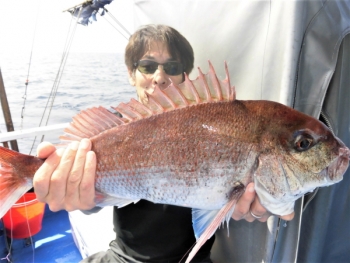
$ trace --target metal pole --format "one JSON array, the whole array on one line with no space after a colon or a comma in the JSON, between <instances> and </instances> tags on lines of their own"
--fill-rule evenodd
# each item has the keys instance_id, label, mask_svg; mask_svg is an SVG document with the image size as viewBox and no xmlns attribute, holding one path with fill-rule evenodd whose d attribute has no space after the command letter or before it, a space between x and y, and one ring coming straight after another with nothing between
<instances>
[{"instance_id":1,"label":"metal pole","mask_svg":"<svg viewBox=\"0 0 350 263\"><path fill-rule=\"evenodd\" d=\"M0 100L3 113L7 129L8 132L13 131L14 131L14 129L10 111L9 108L8 102L5 89L1 71L1 67L0 69ZM17 141L15 140L11 141L10 140L11 149L16 151L18 152L19 151Z\"/></svg>"}]
</instances>

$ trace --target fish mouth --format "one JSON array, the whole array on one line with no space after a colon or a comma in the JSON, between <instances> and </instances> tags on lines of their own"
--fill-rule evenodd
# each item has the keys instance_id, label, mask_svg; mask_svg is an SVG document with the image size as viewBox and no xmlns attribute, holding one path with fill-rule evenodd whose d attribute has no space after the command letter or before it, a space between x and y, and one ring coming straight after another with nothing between
<instances>
[{"instance_id":1,"label":"fish mouth","mask_svg":"<svg viewBox=\"0 0 350 263\"><path fill-rule=\"evenodd\" d=\"M343 179L343 175L346 171L349 165L350 156L350 152L349 148L345 147L341 147L338 151L338 156L334 161L330 163L331 164L320 172L324 174L327 180L330 184L336 183L342 180Z\"/></svg>"}]
</instances>

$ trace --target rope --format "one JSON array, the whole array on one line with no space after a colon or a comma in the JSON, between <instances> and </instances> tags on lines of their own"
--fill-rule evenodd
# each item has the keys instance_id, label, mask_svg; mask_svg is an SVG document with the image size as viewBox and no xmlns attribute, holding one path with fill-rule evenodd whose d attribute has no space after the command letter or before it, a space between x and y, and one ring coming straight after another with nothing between
<instances>
[{"instance_id":1,"label":"rope","mask_svg":"<svg viewBox=\"0 0 350 263\"><path fill-rule=\"evenodd\" d=\"M31 230L29 223L29 219L27 218L29 218L28 209L27 205L24 206L25 213L27 220L26 220L28 232L29 232L29 238L26 239L29 239L32 250L33 251L32 256L32 262L34 263L35 261L35 249L33 240ZM23 198L24 200L23 201L24 203L28 202L25 200L26 199L24 194Z\"/></svg>"},{"instance_id":2,"label":"rope","mask_svg":"<svg viewBox=\"0 0 350 263\"><path fill-rule=\"evenodd\" d=\"M35 40L35 38L37 27L38 18L39 14L40 7L40 3L39 1L38 8L36 18L35 26L34 29L34 33L33 37L31 50L30 55L28 68L26 81L25 84L25 92L22 98L23 98L23 104L21 114L21 119L20 130L24 129L23 128L23 124L25 108L26 101L27 95L27 90L29 82L29 77L31 64L33 52Z\"/></svg>"},{"instance_id":3,"label":"rope","mask_svg":"<svg viewBox=\"0 0 350 263\"><path fill-rule=\"evenodd\" d=\"M67 60L69 52L80 16L83 8L80 8L78 15L76 19L76 22L69 37L69 33L71 29L71 25L73 20L73 16L72 16L68 32L64 50L62 56L61 63L48 99L41 119L39 125L40 128L44 122L45 127L48 123L53 105L55 100L59 84L60 83ZM111 19L115 22L124 30L124 34L116 27L109 21L105 18L108 23L114 28L127 40L128 40L131 34L130 33L108 10L104 8L104 9L108 14ZM35 137L32 144L29 154L32 152L36 142L36 137ZM46 135L42 135L41 141L42 143ZM47 113L46 121L44 121L44 118ZM127 36L124 35L127 34Z\"/></svg>"},{"instance_id":4,"label":"rope","mask_svg":"<svg viewBox=\"0 0 350 263\"><path fill-rule=\"evenodd\" d=\"M57 93L58 88L63 74L64 68L68 59L69 51L70 50L78 23L76 22L72 30L71 29L72 22L73 20L73 16L72 16L68 31L68 32L64 48L62 55L60 66L57 73L55 80L46 104L42 117L39 124L39 128L40 126L41 128L43 121L45 126L47 125L50 117L51 112ZM36 140L37 137L35 137L29 154L31 154L32 151L34 147ZM80 9L77 19L77 22L81 14L82 9ZM41 143L44 139L45 135L42 135L41 139ZM46 121L44 119L46 114L47 114Z\"/></svg>"},{"instance_id":5,"label":"rope","mask_svg":"<svg viewBox=\"0 0 350 263\"><path fill-rule=\"evenodd\" d=\"M5 243L8 254L7 253L6 257L0 259L1 260L5 260L5 259L10 263L12 262L11 257L12 257L11 253L13 240L10 238L10 245L8 241L7 233L6 229L4 225L3 219L1 219L2 222L4 227L3 230L4 231ZM11 238L12 236L13 223L12 216L12 212L13 211L9 210L10 216L10 227L11 231L10 236Z\"/></svg>"},{"instance_id":6,"label":"rope","mask_svg":"<svg viewBox=\"0 0 350 263\"><path fill-rule=\"evenodd\" d=\"M112 20L113 20L125 31L123 32L127 34L127 36L126 36L117 28L113 25L112 24L110 21L109 22L105 16L104 16L106 21L119 33L127 40L129 40L129 38L131 35L131 33L114 17L105 7L104 9Z\"/></svg>"},{"instance_id":7,"label":"rope","mask_svg":"<svg viewBox=\"0 0 350 263\"><path fill-rule=\"evenodd\" d=\"M25 111L25 107L27 95L29 80L30 70L32 62L33 52L34 48L35 38L37 30L38 19L39 15L41 1L39 1L38 6L35 24L34 28L34 32L32 40L32 44L30 53L29 62L26 80L25 83L25 91L23 97L23 104L21 113L21 117L20 130L24 129L23 128L24 115ZM4 233L6 246L8 253L5 257L0 259L1 260L5 260L5 258L8 262L12 262L11 257L11 252L13 240L12 239L12 234L13 224L12 211L10 210L11 231L10 236L11 236L9 245L6 232L5 226L4 229ZM33 263L34 261L34 247L32 244L33 256ZM29 222L27 218L27 224L29 228Z\"/></svg>"}]
</instances>

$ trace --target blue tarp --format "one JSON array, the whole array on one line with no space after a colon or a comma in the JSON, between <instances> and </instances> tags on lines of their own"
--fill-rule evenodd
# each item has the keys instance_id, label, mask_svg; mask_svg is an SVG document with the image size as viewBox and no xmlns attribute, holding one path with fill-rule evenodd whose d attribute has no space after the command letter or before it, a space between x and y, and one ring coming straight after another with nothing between
<instances>
[{"instance_id":1,"label":"blue tarp","mask_svg":"<svg viewBox=\"0 0 350 263\"><path fill-rule=\"evenodd\" d=\"M105 12L104 6L111 3L114 0L93 0L91 4L84 4L80 7L75 8L73 11L69 11L73 14L72 15L78 18L78 23L82 24L83 25L87 25L93 21L97 21L96 16L96 15L101 7L102 11L100 15L103 16ZM79 15L80 12L80 17Z\"/></svg>"}]
</instances>

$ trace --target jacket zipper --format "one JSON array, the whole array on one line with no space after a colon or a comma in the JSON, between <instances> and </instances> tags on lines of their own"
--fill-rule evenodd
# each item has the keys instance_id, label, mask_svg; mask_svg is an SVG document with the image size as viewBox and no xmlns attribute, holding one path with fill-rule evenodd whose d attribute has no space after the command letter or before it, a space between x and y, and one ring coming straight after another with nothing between
<instances>
[{"instance_id":1,"label":"jacket zipper","mask_svg":"<svg viewBox=\"0 0 350 263\"><path fill-rule=\"evenodd\" d=\"M322 122L324 122L328 128L329 128L333 135L335 135L334 132L333 127L332 129L331 123L326 115L322 110L320 114L320 115ZM304 212L310 202L313 200L317 193L319 188L316 188L311 195L307 201L306 203L305 201L303 208L303 210Z\"/></svg>"},{"instance_id":2,"label":"jacket zipper","mask_svg":"<svg viewBox=\"0 0 350 263\"><path fill-rule=\"evenodd\" d=\"M328 118L324 112L322 111L321 110L321 114L320 114L322 118L322 119L330 130L331 130L332 133L335 137L334 131Z\"/></svg>"}]
</instances>

